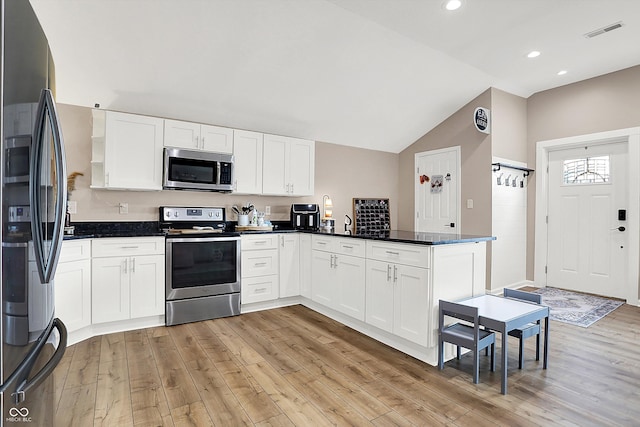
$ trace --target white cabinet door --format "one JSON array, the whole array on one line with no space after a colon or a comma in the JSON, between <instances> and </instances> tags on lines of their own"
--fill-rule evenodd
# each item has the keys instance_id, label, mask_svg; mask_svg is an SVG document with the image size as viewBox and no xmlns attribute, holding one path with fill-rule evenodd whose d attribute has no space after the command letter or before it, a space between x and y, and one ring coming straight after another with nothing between
<instances>
[{"instance_id":1,"label":"white cabinet door","mask_svg":"<svg viewBox=\"0 0 640 427\"><path fill-rule=\"evenodd\" d=\"M62 320L67 328L68 332L73 332L91 325L91 259L82 260L59 263L56 270L55 279L55 308L56 316Z\"/></svg>"},{"instance_id":2,"label":"white cabinet door","mask_svg":"<svg viewBox=\"0 0 640 427\"><path fill-rule=\"evenodd\" d=\"M312 281L312 300L329 307L334 307L336 288L336 271L333 267L333 254L328 252L313 250L312 255L311 267L313 272Z\"/></svg>"},{"instance_id":3,"label":"white cabinet door","mask_svg":"<svg viewBox=\"0 0 640 427\"><path fill-rule=\"evenodd\" d=\"M316 142L302 139L290 138L289 173L290 171L289 181L291 186L290 191L292 196L314 195L315 143Z\"/></svg>"},{"instance_id":4,"label":"white cabinet door","mask_svg":"<svg viewBox=\"0 0 640 427\"><path fill-rule=\"evenodd\" d=\"M312 258L312 239L310 234L302 233L304 234L300 234L300 250L299 254L300 276L300 295L307 298L311 298L311 292L312 270L311 262Z\"/></svg>"},{"instance_id":5,"label":"white cabinet door","mask_svg":"<svg viewBox=\"0 0 640 427\"><path fill-rule=\"evenodd\" d=\"M105 175L105 187L112 189L141 190L162 190L163 134L163 119L108 111L106 117L105 144L105 161L104 165Z\"/></svg>"},{"instance_id":6,"label":"white cabinet door","mask_svg":"<svg viewBox=\"0 0 640 427\"><path fill-rule=\"evenodd\" d=\"M200 134L201 149L206 151L233 154L233 129L208 125L201 125Z\"/></svg>"},{"instance_id":7,"label":"white cabinet door","mask_svg":"<svg viewBox=\"0 0 640 427\"><path fill-rule=\"evenodd\" d=\"M297 138L264 134L263 174L263 194L297 196L314 195L315 142Z\"/></svg>"},{"instance_id":8,"label":"white cabinet door","mask_svg":"<svg viewBox=\"0 0 640 427\"><path fill-rule=\"evenodd\" d=\"M366 323L370 324L391 333L393 332L394 298L394 284L392 280L392 265L388 263L380 261L367 259L366 264Z\"/></svg>"},{"instance_id":9,"label":"white cabinet door","mask_svg":"<svg viewBox=\"0 0 640 427\"><path fill-rule=\"evenodd\" d=\"M129 292L130 302L130 317L135 318L158 315L164 314L165 302L165 257L162 255L148 255L144 256L129 257L129 262L130 288Z\"/></svg>"},{"instance_id":10,"label":"white cabinet door","mask_svg":"<svg viewBox=\"0 0 640 427\"><path fill-rule=\"evenodd\" d=\"M289 147L289 142L287 137L264 134L263 165L263 194L274 195L288 195L290 185L289 180L288 165L290 152Z\"/></svg>"},{"instance_id":11,"label":"white cabinet door","mask_svg":"<svg viewBox=\"0 0 640 427\"><path fill-rule=\"evenodd\" d=\"M92 273L92 323L99 323L130 319L129 279L128 266L129 257L110 257L108 258L93 258L91 267Z\"/></svg>"},{"instance_id":12,"label":"white cabinet door","mask_svg":"<svg viewBox=\"0 0 640 427\"><path fill-rule=\"evenodd\" d=\"M279 235L280 241L280 252L279 256L280 270L280 298L300 295L300 236L296 233L287 233Z\"/></svg>"},{"instance_id":13,"label":"white cabinet door","mask_svg":"<svg viewBox=\"0 0 640 427\"><path fill-rule=\"evenodd\" d=\"M334 308L341 312L364 322L365 318L365 259L357 257L344 255L334 255L334 268L336 272L336 296Z\"/></svg>"},{"instance_id":14,"label":"white cabinet door","mask_svg":"<svg viewBox=\"0 0 640 427\"><path fill-rule=\"evenodd\" d=\"M423 346L427 346L428 328L430 321L430 306L429 302L430 288L428 269L394 264L392 273L394 282L394 334L400 336Z\"/></svg>"},{"instance_id":15,"label":"white cabinet door","mask_svg":"<svg viewBox=\"0 0 640 427\"><path fill-rule=\"evenodd\" d=\"M235 159L234 166L235 181L234 192L245 194L262 194L263 170L263 133L235 130L233 132L233 151Z\"/></svg>"},{"instance_id":16,"label":"white cabinet door","mask_svg":"<svg viewBox=\"0 0 640 427\"><path fill-rule=\"evenodd\" d=\"M188 122L165 119L164 122L164 146L188 149L200 149L200 130L201 125L197 123Z\"/></svg>"}]
</instances>

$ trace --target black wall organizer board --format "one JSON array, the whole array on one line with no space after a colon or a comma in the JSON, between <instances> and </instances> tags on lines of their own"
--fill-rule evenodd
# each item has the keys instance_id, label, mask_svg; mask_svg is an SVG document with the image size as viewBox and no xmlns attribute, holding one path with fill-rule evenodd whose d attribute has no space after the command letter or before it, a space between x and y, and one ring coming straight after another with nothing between
<instances>
[{"instance_id":1,"label":"black wall organizer board","mask_svg":"<svg viewBox=\"0 0 640 427\"><path fill-rule=\"evenodd\" d=\"M353 211L355 222L355 234L373 234L390 230L390 214L389 199L375 199L353 198Z\"/></svg>"}]
</instances>

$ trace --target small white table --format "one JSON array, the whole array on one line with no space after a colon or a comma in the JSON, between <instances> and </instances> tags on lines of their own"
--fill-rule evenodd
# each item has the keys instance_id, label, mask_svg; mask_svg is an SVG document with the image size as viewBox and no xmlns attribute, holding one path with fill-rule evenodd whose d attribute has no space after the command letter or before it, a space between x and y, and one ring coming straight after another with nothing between
<instances>
[{"instance_id":1,"label":"small white table","mask_svg":"<svg viewBox=\"0 0 640 427\"><path fill-rule=\"evenodd\" d=\"M544 336L543 369L547 369L548 353L549 315L549 307L537 304L491 295L484 295L457 302L461 304L478 308L479 318L479 323L489 329L500 332L502 336L501 365L501 394L507 394L507 365L508 353L507 348L508 332L530 323L534 323L544 319Z\"/></svg>"}]
</instances>

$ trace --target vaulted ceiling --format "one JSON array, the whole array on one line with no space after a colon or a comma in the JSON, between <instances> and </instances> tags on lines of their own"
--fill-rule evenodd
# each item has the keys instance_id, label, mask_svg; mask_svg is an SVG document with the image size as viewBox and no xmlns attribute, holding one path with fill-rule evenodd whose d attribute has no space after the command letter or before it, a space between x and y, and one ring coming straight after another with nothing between
<instances>
[{"instance_id":1,"label":"vaulted ceiling","mask_svg":"<svg viewBox=\"0 0 640 427\"><path fill-rule=\"evenodd\" d=\"M98 103L102 108L202 122L398 153L488 88L493 87L524 97L545 90L640 64L640 0L463 0L461 9L447 12L441 0L30 0L50 41L56 65L58 102L91 107ZM623 26L590 39L584 34L618 23ZM526 58L532 49L542 52L536 59Z\"/></svg>"}]
</instances>

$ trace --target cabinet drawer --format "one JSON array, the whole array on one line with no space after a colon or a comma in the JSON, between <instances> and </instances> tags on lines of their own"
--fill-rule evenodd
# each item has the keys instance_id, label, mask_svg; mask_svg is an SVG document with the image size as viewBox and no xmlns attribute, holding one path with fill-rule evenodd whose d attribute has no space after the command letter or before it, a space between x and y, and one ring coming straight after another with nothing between
<instances>
[{"instance_id":1,"label":"cabinet drawer","mask_svg":"<svg viewBox=\"0 0 640 427\"><path fill-rule=\"evenodd\" d=\"M241 303L246 304L277 299L278 297L278 275L269 275L271 276L254 277L252 278L242 279L241 286Z\"/></svg>"},{"instance_id":2,"label":"cabinet drawer","mask_svg":"<svg viewBox=\"0 0 640 427\"><path fill-rule=\"evenodd\" d=\"M317 250L333 252L337 243L336 238L328 236L312 235L312 249Z\"/></svg>"},{"instance_id":3,"label":"cabinet drawer","mask_svg":"<svg viewBox=\"0 0 640 427\"><path fill-rule=\"evenodd\" d=\"M128 256L164 254L165 248L165 241L164 237L151 237L139 238L106 238L94 239L92 242L92 257Z\"/></svg>"},{"instance_id":4,"label":"cabinet drawer","mask_svg":"<svg viewBox=\"0 0 640 427\"><path fill-rule=\"evenodd\" d=\"M421 245L405 244L385 243L374 241L367 241L366 253L368 259L372 259L389 262L426 268L430 268L431 249L429 246Z\"/></svg>"},{"instance_id":5,"label":"cabinet drawer","mask_svg":"<svg viewBox=\"0 0 640 427\"><path fill-rule=\"evenodd\" d=\"M355 238L336 238L334 244L334 252L338 254L350 255L364 258L366 251L366 240Z\"/></svg>"},{"instance_id":6,"label":"cabinet drawer","mask_svg":"<svg viewBox=\"0 0 640 427\"><path fill-rule=\"evenodd\" d=\"M245 251L269 249L276 249L278 246L278 235L274 234L262 234L251 236L245 235L241 236L241 250Z\"/></svg>"},{"instance_id":7,"label":"cabinet drawer","mask_svg":"<svg viewBox=\"0 0 640 427\"><path fill-rule=\"evenodd\" d=\"M90 259L91 255L91 240L86 240L64 241L62 245L62 248L60 253L59 262L60 263Z\"/></svg>"},{"instance_id":8,"label":"cabinet drawer","mask_svg":"<svg viewBox=\"0 0 640 427\"><path fill-rule=\"evenodd\" d=\"M278 253L277 249L268 249L270 250L242 251L241 256L241 275L243 278L278 274Z\"/></svg>"}]
</instances>

